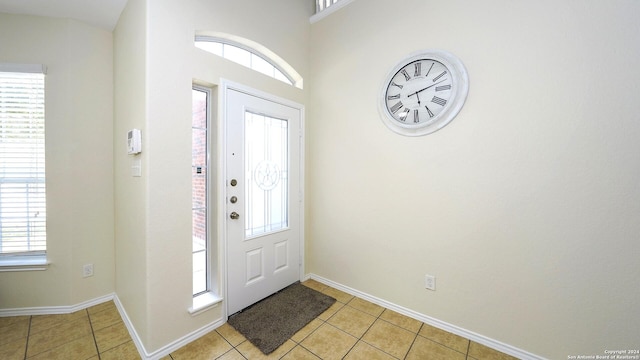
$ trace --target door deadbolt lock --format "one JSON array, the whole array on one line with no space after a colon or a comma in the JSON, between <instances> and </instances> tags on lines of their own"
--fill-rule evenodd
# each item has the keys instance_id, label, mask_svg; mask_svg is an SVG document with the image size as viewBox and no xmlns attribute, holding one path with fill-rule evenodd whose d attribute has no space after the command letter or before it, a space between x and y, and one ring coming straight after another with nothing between
<instances>
[{"instance_id":1,"label":"door deadbolt lock","mask_svg":"<svg viewBox=\"0 0 640 360\"><path fill-rule=\"evenodd\" d=\"M235 187L237 185L237 181L236 179L233 179L230 181L230 185Z\"/></svg>"},{"instance_id":2,"label":"door deadbolt lock","mask_svg":"<svg viewBox=\"0 0 640 360\"><path fill-rule=\"evenodd\" d=\"M237 212L233 212L230 214L230 218L234 220L238 219L240 216Z\"/></svg>"},{"instance_id":3,"label":"door deadbolt lock","mask_svg":"<svg viewBox=\"0 0 640 360\"><path fill-rule=\"evenodd\" d=\"M237 198L236 196L232 196L229 201L234 204L236 203L238 199Z\"/></svg>"}]
</instances>

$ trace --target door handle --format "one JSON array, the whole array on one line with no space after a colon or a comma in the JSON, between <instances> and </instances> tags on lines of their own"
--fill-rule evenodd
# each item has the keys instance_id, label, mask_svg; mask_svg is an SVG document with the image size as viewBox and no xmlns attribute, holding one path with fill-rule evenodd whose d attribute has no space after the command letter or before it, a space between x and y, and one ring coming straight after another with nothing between
<instances>
[{"instance_id":1,"label":"door handle","mask_svg":"<svg viewBox=\"0 0 640 360\"><path fill-rule=\"evenodd\" d=\"M235 211L230 214L230 218L234 220L238 219L241 216L236 212Z\"/></svg>"}]
</instances>

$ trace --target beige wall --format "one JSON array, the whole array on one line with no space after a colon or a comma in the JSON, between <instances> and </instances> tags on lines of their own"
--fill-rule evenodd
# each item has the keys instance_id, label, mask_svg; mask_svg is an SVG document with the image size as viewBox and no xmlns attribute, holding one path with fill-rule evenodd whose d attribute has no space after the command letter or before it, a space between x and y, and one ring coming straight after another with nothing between
<instances>
[{"instance_id":1,"label":"beige wall","mask_svg":"<svg viewBox=\"0 0 640 360\"><path fill-rule=\"evenodd\" d=\"M113 201L113 164L112 131L113 109L112 62L113 50L111 33L74 21L16 15L0 14L0 62L29 63L42 63L48 67L45 83L47 204L47 257L51 264L46 271L0 273L0 309L75 305L114 292ZM94 277L82 278L82 266L89 263L94 263Z\"/></svg>"},{"instance_id":2,"label":"beige wall","mask_svg":"<svg viewBox=\"0 0 640 360\"><path fill-rule=\"evenodd\" d=\"M130 0L115 31L116 75L116 127L115 136L117 284L115 289L148 353L154 353L164 346L223 318L222 305L192 317L186 310L192 306L191 232L191 89L194 81L216 87L225 78L302 103L305 99L305 92L195 48L194 39L196 32L222 32L244 37L259 43L284 58L303 76L307 76L309 19L313 6L294 0L273 3L257 2L202 1L194 0L178 2L166 0L156 1ZM143 152L140 156L144 175L140 179L129 176L130 159L120 149L119 141L129 127L142 127ZM214 228L214 264L221 275L220 232ZM220 120L216 113L214 123ZM216 150L212 157L220 156Z\"/></svg>"},{"instance_id":3,"label":"beige wall","mask_svg":"<svg viewBox=\"0 0 640 360\"><path fill-rule=\"evenodd\" d=\"M638 107L640 48L639 1L605 1L401 1L357 1L312 26L310 56L310 94L307 127L307 265L308 271L442 321L545 357L557 359L583 354L602 354L607 349L624 349L637 345L640 311L637 305L640 243L640 163ZM411 52L427 48L442 48L459 56L468 68L471 88L464 109L450 125L430 136L415 138L402 137L388 130L381 121L376 107L382 80L395 63ZM437 292L424 290L424 274L437 276Z\"/></svg>"},{"instance_id":4,"label":"beige wall","mask_svg":"<svg viewBox=\"0 0 640 360\"><path fill-rule=\"evenodd\" d=\"M115 285L116 293L139 337L144 341L149 334L145 325L148 318L147 263L147 251L148 243L146 237L147 203L147 170L144 162L148 147L147 141L146 66L147 53L146 48L147 26L146 17L146 0L130 0L122 13L118 24L113 33L114 43L114 133L113 137L114 157L114 177L116 274ZM142 138L142 154L134 156L127 154L126 147L127 132L135 128L141 130ZM142 160L142 177L132 177L131 167L136 159Z\"/></svg>"}]
</instances>

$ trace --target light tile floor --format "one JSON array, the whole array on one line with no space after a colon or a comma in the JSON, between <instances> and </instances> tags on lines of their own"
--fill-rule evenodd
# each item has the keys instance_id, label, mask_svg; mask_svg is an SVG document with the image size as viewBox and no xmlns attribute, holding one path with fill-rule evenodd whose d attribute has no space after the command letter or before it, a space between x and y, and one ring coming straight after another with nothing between
<instances>
[{"instance_id":1,"label":"light tile floor","mask_svg":"<svg viewBox=\"0 0 640 360\"><path fill-rule=\"evenodd\" d=\"M480 360L487 359L510 360L514 358L469 340L433 327L312 280L308 280L302 283L337 299L334 305L302 329L273 353L268 356L264 355L232 327L226 324L166 356L161 360L188 360L211 359L231 360L240 359L263 359L304 360L308 359L383 360L389 359ZM140 359L135 346L114 304L110 301L75 313L62 315L22 316L0 318L0 359L12 360L61 359L117 360Z\"/></svg>"}]
</instances>

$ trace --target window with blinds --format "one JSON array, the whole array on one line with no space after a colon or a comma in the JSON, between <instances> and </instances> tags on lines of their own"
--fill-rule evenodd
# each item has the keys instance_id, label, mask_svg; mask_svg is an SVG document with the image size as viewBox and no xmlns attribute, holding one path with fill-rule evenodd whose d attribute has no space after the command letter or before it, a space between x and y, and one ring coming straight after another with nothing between
<instances>
[{"instance_id":1,"label":"window with blinds","mask_svg":"<svg viewBox=\"0 0 640 360\"><path fill-rule=\"evenodd\" d=\"M316 0L316 13L318 13L326 9L327 9L341 0Z\"/></svg>"},{"instance_id":2,"label":"window with blinds","mask_svg":"<svg viewBox=\"0 0 640 360\"><path fill-rule=\"evenodd\" d=\"M0 265L29 263L29 259L44 259L46 252L46 218L45 151L44 67L40 65L0 64Z\"/></svg>"},{"instance_id":3,"label":"window with blinds","mask_svg":"<svg viewBox=\"0 0 640 360\"><path fill-rule=\"evenodd\" d=\"M310 19L310 23L315 23L344 7L350 4L356 0L316 0L316 11L314 15Z\"/></svg>"}]
</instances>

